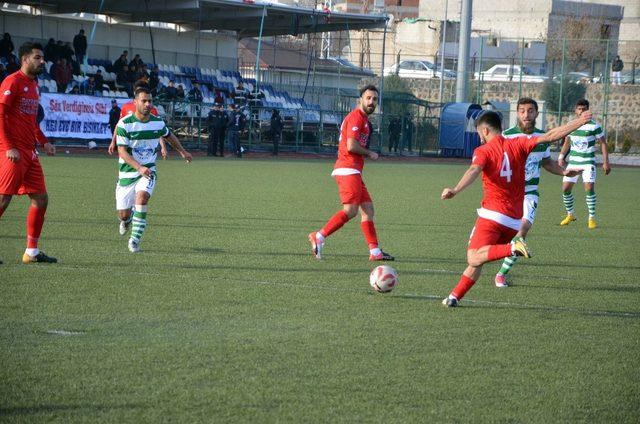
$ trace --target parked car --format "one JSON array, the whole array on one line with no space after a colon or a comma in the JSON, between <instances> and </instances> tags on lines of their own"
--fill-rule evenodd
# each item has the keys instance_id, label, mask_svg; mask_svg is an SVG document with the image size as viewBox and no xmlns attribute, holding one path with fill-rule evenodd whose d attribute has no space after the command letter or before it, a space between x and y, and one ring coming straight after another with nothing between
<instances>
[{"instance_id":1,"label":"parked car","mask_svg":"<svg viewBox=\"0 0 640 424\"><path fill-rule=\"evenodd\" d=\"M383 70L385 76L396 75L396 74L402 78L440 78L441 74L440 69L438 68L431 62L423 60L403 60ZM444 79L454 79L456 75L452 70L445 69L444 74Z\"/></svg>"},{"instance_id":2,"label":"parked car","mask_svg":"<svg viewBox=\"0 0 640 424\"><path fill-rule=\"evenodd\" d=\"M589 83L593 82L593 77L585 72L569 72L565 74L565 79L572 83L580 84L581 83ZM560 75L556 75L552 80L560 82L561 77Z\"/></svg>"},{"instance_id":3,"label":"parked car","mask_svg":"<svg viewBox=\"0 0 640 424\"><path fill-rule=\"evenodd\" d=\"M530 67L517 65L498 64L481 73L476 72L475 75L476 80L481 78L485 81L520 81L520 74L522 70L522 82L544 82L549 78L542 75L536 75Z\"/></svg>"}]
</instances>

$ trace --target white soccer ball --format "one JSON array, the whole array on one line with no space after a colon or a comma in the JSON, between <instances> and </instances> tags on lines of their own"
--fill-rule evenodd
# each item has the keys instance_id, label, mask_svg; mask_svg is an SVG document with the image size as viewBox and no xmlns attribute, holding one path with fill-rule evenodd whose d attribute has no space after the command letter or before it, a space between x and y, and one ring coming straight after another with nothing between
<instances>
[{"instance_id":1,"label":"white soccer ball","mask_svg":"<svg viewBox=\"0 0 640 424\"><path fill-rule=\"evenodd\" d=\"M396 287L398 282L398 278L397 273L395 269L389 266L385 265L381 265L374 268L370 275L370 284L373 289L378 292L383 293L387 293L391 291Z\"/></svg>"}]
</instances>

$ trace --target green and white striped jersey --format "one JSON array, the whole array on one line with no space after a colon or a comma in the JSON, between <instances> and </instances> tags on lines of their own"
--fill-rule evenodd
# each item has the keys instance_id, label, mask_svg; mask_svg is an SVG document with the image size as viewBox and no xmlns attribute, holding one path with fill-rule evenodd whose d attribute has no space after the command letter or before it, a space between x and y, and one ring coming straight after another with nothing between
<instances>
[{"instance_id":1,"label":"green and white striped jersey","mask_svg":"<svg viewBox=\"0 0 640 424\"><path fill-rule=\"evenodd\" d=\"M571 143L568 164L571 165L595 165L595 153L596 149L595 145L597 140L605 136L603 129L599 124L592 120L588 123L582 126L570 134L569 137Z\"/></svg>"},{"instance_id":2,"label":"green and white striped jersey","mask_svg":"<svg viewBox=\"0 0 640 424\"><path fill-rule=\"evenodd\" d=\"M539 144L529 155L526 162L525 171L525 195L535 195L539 196L538 187L540 176L540 172L541 162L543 159L550 158L550 148L549 144ZM504 131L503 136L508 139L524 136L530 137L537 137L545 133L543 131L534 127L532 134L524 134L517 125Z\"/></svg>"},{"instance_id":3,"label":"green and white striped jersey","mask_svg":"<svg viewBox=\"0 0 640 424\"><path fill-rule=\"evenodd\" d=\"M140 164L150 169L155 173L155 164L160 137L166 137L169 133L169 129L161 118L151 115L149 116L149 120L145 122L139 121L133 113L119 120L116 130L116 134L117 146L125 146L128 153ZM141 176L139 172L119 158L119 185L126 186L136 182Z\"/></svg>"}]
</instances>

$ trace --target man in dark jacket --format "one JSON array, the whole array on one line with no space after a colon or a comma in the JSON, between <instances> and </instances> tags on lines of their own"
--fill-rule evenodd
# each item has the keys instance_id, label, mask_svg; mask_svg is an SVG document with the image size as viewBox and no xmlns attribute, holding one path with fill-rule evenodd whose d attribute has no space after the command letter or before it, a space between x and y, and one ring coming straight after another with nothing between
<instances>
[{"instance_id":1,"label":"man in dark jacket","mask_svg":"<svg viewBox=\"0 0 640 424\"><path fill-rule=\"evenodd\" d=\"M271 116L270 123L270 130L272 135L273 143L273 155L278 155L278 148L281 141L282 132L283 128L283 122L278 110L274 109Z\"/></svg>"},{"instance_id":2,"label":"man in dark jacket","mask_svg":"<svg viewBox=\"0 0 640 424\"><path fill-rule=\"evenodd\" d=\"M238 109L236 105L232 104L231 107L231 111L228 122L227 128L230 146L234 150L237 157L240 158L242 157L243 148L241 147L239 138L240 134L245 128L246 119L242 111Z\"/></svg>"},{"instance_id":3,"label":"man in dark jacket","mask_svg":"<svg viewBox=\"0 0 640 424\"><path fill-rule=\"evenodd\" d=\"M76 59L79 64L83 64L87 49L87 40L83 29L81 29L78 34L74 36L73 42L73 46L75 53Z\"/></svg>"},{"instance_id":4,"label":"man in dark jacket","mask_svg":"<svg viewBox=\"0 0 640 424\"><path fill-rule=\"evenodd\" d=\"M15 48L10 35L9 33L4 33L3 37L0 41L0 57L2 57L8 60L9 56L13 54Z\"/></svg>"},{"instance_id":5,"label":"man in dark jacket","mask_svg":"<svg viewBox=\"0 0 640 424\"><path fill-rule=\"evenodd\" d=\"M398 147L400 140L400 136L402 128L402 125L399 117L393 117L390 122L388 127L389 137L389 141L388 148L390 153L393 151L397 153L398 151Z\"/></svg>"},{"instance_id":6,"label":"man in dark jacket","mask_svg":"<svg viewBox=\"0 0 640 424\"><path fill-rule=\"evenodd\" d=\"M117 100L113 99L111 102L112 106L111 110L109 112L109 123L112 135L114 132L117 124L120 118L121 108L117 105Z\"/></svg>"},{"instance_id":7,"label":"man in dark jacket","mask_svg":"<svg viewBox=\"0 0 640 424\"><path fill-rule=\"evenodd\" d=\"M621 73L623 69L624 65L622 60L621 60L619 56L616 56L616 57L612 63L612 74L613 78L612 83L620 85L622 81L621 77Z\"/></svg>"},{"instance_id":8,"label":"man in dark jacket","mask_svg":"<svg viewBox=\"0 0 640 424\"><path fill-rule=\"evenodd\" d=\"M219 156L224 157L224 134L229 118L222 105L216 104L207 116L207 124L209 132L209 139L207 153L208 156L218 156L217 151L219 150Z\"/></svg>"}]
</instances>

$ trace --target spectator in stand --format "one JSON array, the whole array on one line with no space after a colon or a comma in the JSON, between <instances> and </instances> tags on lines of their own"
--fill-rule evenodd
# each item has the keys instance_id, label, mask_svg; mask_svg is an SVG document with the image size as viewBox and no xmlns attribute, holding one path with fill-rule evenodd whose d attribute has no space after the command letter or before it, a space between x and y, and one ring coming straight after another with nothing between
<instances>
[{"instance_id":1,"label":"spectator in stand","mask_svg":"<svg viewBox=\"0 0 640 424\"><path fill-rule=\"evenodd\" d=\"M400 118L396 116L397 117L392 117L388 127L388 132L389 140L388 144L389 154L393 151L397 154L400 140L401 137L402 125Z\"/></svg>"},{"instance_id":2,"label":"spectator in stand","mask_svg":"<svg viewBox=\"0 0 640 424\"><path fill-rule=\"evenodd\" d=\"M109 112L109 123L112 135L114 132L117 124L120 118L121 110L121 109L118 105L116 99L112 99L111 103L112 107L110 111Z\"/></svg>"},{"instance_id":3,"label":"spectator in stand","mask_svg":"<svg viewBox=\"0 0 640 424\"><path fill-rule=\"evenodd\" d=\"M199 103L203 102L203 95L199 87L199 83L195 82L194 81L193 86L189 92L188 93L188 100L191 102L195 102Z\"/></svg>"},{"instance_id":4,"label":"spectator in stand","mask_svg":"<svg viewBox=\"0 0 640 424\"><path fill-rule=\"evenodd\" d=\"M139 54L136 54L129 64L129 66L133 65L137 71L141 70L144 64Z\"/></svg>"},{"instance_id":5,"label":"spectator in stand","mask_svg":"<svg viewBox=\"0 0 640 424\"><path fill-rule=\"evenodd\" d=\"M244 87L241 81L240 81L237 86L233 97L234 97L234 103L239 105L243 105L246 103L248 94L249 94L248 90Z\"/></svg>"},{"instance_id":6,"label":"spectator in stand","mask_svg":"<svg viewBox=\"0 0 640 424\"><path fill-rule=\"evenodd\" d=\"M80 86L80 90L81 94L90 95L95 95L96 88L95 79L93 76L89 76L89 78L82 82Z\"/></svg>"},{"instance_id":7,"label":"spectator in stand","mask_svg":"<svg viewBox=\"0 0 640 424\"><path fill-rule=\"evenodd\" d=\"M612 68L613 84L619 85L622 83L621 72L623 70L624 66L623 62L618 55L617 55L612 63Z\"/></svg>"},{"instance_id":8,"label":"spectator in stand","mask_svg":"<svg viewBox=\"0 0 640 424\"><path fill-rule=\"evenodd\" d=\"M105 84L104 78L100 69L99 68L96 72L94 79L95 82L95 86L97 90L101 91L103 90L104 82Z\"/></svg>"},{"instance_id":9,"label":"spectator in stand","mask_svg":"<svg viewBox=\"0 0 640 424\"><path fill-rule=\"evenodd\" d=\"M56 64L55 68L53 71L52 75L57 84L57 88L59 93L65 93L68 85L72 78L72 70L71 65L67 63L66 59L60 58Z\"/></svg>"},{"instance_id":10,"label":"spectator in stand","mask_svg":"<svg viewBox=\"0 0 640 424\"><path fill-rule=\"evenodd\" d=\"M150 74L147 68L147 65L143 63L139 70L140 77L145 77L147 78L147 82L148 84L148 79L150 75Z\"/></svg>"},{"instance_id":11,"label":"spectator in stand","mask_svg":"<svg viewBox=\"0 0 640 424\"><path fill-rule=\"evenodd\" d=\"M154 97L158 94L158 86L160 85L159 76L157 68L151 71L149 78L149 87Z\"/></svg>"},{"instance_id":12,"label":"spectator in stand","mask_svg":"<svg viewBox=\"0 0 640 424\"><path fill-rule=\"evenodd\" d=\"M76 85L74 84L68 94L72 94L76 95L77 94L81 94L78 85Z\"/></svg>"},{"instance_id":13,"label":"spectator in stand","mask_svg":"<svg viewBox=\"0 0 640 424\"><path fill-rule=\"evenodd\" d=\"M177 100L180 101L184 101L186 98L185 92L183 87L182 85L178 85L177 87L176 96Z\"/></svg>"},{"instance_id":14,"label":"spectator in stand","mask_svg":"<svg viewBox=\"0 0 640 424\"><path fill-rule=\"evenodd\" d=\"M15 49L9 33L4 33L2 40L0 40L0 57L2 57L8 60L10 56L13 56L13 53Z\"/></svg>"},{"instance_id":15,"label":"spectator in stand","mask_svg":"<svg viewBox=\"0 0 640 424\"><path fill-rule=\"evenodd\" d=\"M18 64L14 55L10 55L7 60L8 60L8 62L6 68L8 74L12 74L20 69L20 65Z\"/></svg>"},{"instance_id":16,"label":"spectator in stand","mask_svg":"<svg viewBox=\"0 0 640 424\"><path fill-rule=\"evenodd\" d=\"M57 48L56 43L54 38L50 38L48 42L44 48L44 53L45 61L56 63L58 59Z\"/></svg>"},{"instance_id":17,"label":"spectator in stand","mask_svg":"<svg viewBox=\"0 0 640 424\"><path fill-rule=\"evenodd\" d=\"M129 95L129 97L133 97L133 86L136 82L138 79L139 75L134 65L130 65L128 70L126 74L126 78L125 89Z\"/></svg>"},{"instance_id":18,"label":"spectator in stand","mask_svg":"<svg viewBox=\"0 0 640 424\"><path fill-rule=\"evenodd\" d=\"M76 60L80 64L84 64L84 57L86 56L87 46L87 41L84 30L80 29L79 33L74 37L73 42L73 47L75 51Z\"/></svg>"},{"instance_id":19,"label":"spectator in stand","mask_svg":"<svg viewBox=\"0 0 640 424\"><path fill-rule=\"evenodd\" d=\"M282 119L277 109L273 109L270 121L270 129L272 137L273 143L273 155L278 155L278 148L281 141L282 131L284 127Z\"/></svg>"},{"instance_id":20,"label":"spectator in stand","mask_svg":"<svg viewBox=\"0 0 640 424\"><path fill-rule=\"evenodd\" d=\"M73 60L75 54L72 47L70 42L67 42L63 44L61 57L65 58L68 64L72 64Z\"/></svg>"},{"instance_id":21,"label":"spectator in stand","mask_svg":"<svg viewBox=\"0 0 640 424\"><path fill-rule=\"evenodd\" d=\"M125 74L128 69L128 62L127 55L129 53L125 50L115 62L114 60L113 67L113 72L117 74L121 72Z\"/></svg>"},{"instance_id":22,"label":"spectator in stand","mask_svg":"<svg viewBox=\"0 0 640 424\"><path fill-rule=\"evenodd\" d=\"M224 103L224 99L220 91L221 90L216 89L215 91L215 95L214 102L216 104L223 105Z\"/></svg>"},{"instance_id":23,"label":"spectator in stand","mask_svg":"<svg viewBox=\"0 0 640 424\"><path fill-rule=\"evenodd\" d=\"M8 76L8 72L6 71L5 67L1 62L0 65L0 83Z\"/></svg>"},{"instance_id":24,"label":"spectator in stand","mask_svg":"<svg viewBox=\"0 0 640 424\"><path fill-rule=\"evenodd\" d=\"M177 96L177 90L174 84L174 80L170 80L168 84L168 86L163 87L160 94L163 98L164 100L169 101L175 101Z\"/></svg>"}]
</instances>

